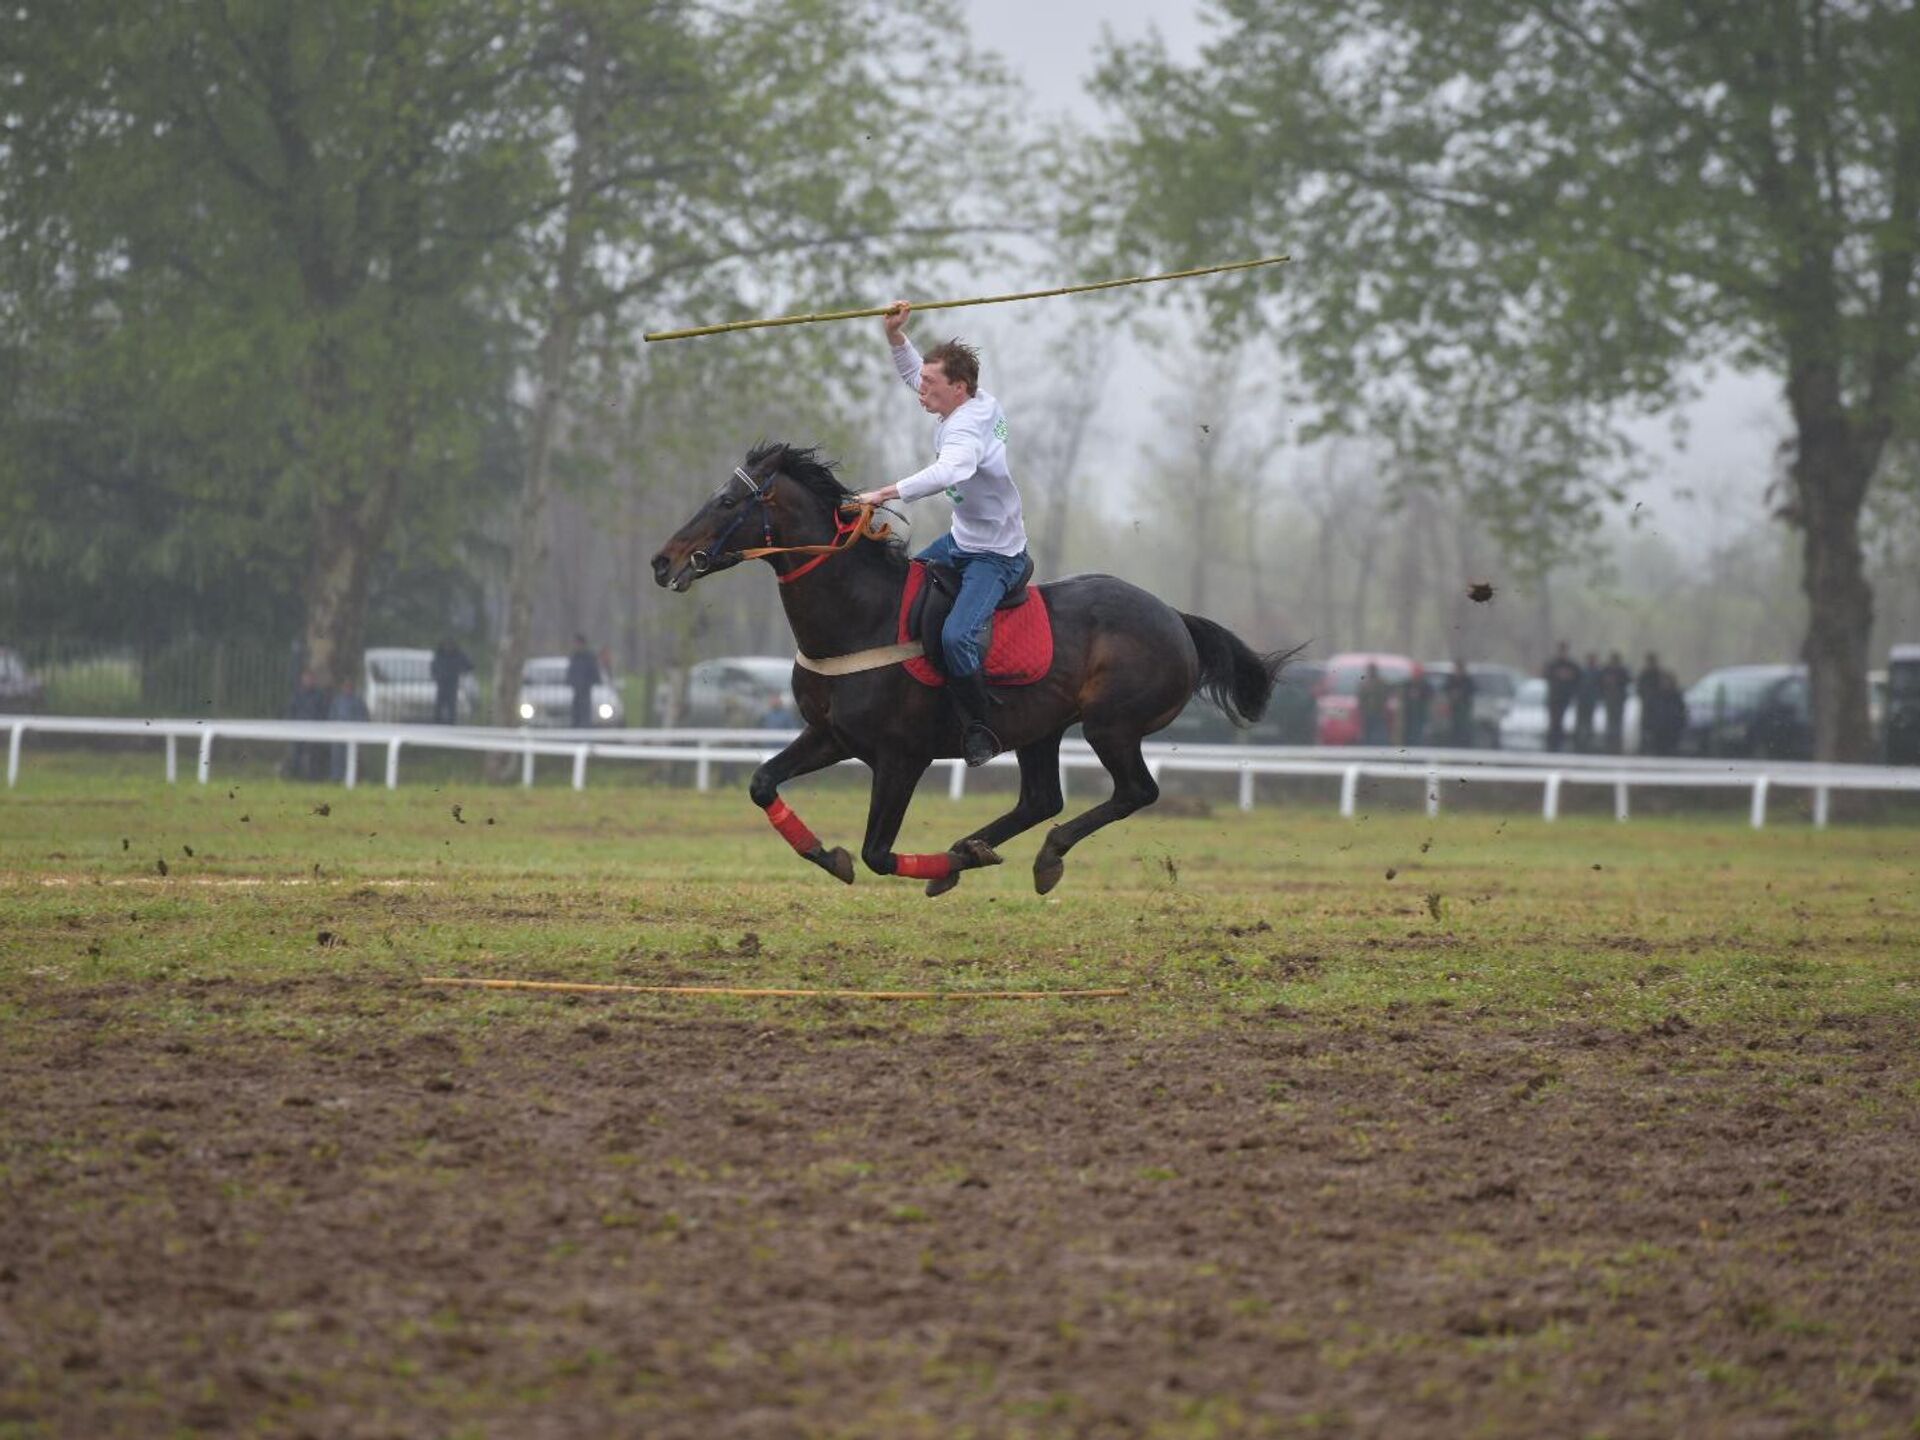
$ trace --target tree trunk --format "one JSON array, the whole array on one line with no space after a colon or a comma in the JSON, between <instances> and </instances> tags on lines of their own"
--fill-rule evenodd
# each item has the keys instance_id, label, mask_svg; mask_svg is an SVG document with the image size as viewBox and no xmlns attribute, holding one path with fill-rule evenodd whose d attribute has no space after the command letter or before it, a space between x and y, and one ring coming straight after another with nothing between
<instances>
[{"instance_id":1,"label":"tree trunk","mask_svg":"<svg viewBox=\"0 0 1920 1440\"><path fill-rule=\"evenodd\" d=\"M1871 466L1859 453L1846 418L1836 411L1821 419L1798 414L1800 440L1793 471L1798 495L1797 519L1803 533L1803 585L1810 612L1803 652L1809 671L1815 759L1826 761L1869 762L1874 756L1867 702L1867 681L1873 602L1860 541L1859 522Z\"/></svg>"},{"instance_id":2,"label":"tree trunk","mask_svg":"<svg viewBox=\"0 0 1920 1440\"><path fill-rule=\"evenodd\" d=\"M516 505L506 601L494 656L491 711L495 725L517 725L521 674L527 657L536 586L544 570L548 553L548 510L552 481L552 449L579 322L570 307L564 312L557 308L540 348L540 370L532 410L526 460Z\"/></svg>"},{"instance_id":3,"label":"tree trunk","mask_svg":"<svg viewBox=\"0 0 1920 1440\"><path fill-rule=\"evenodd\" d=\"M358 666L364 649L368 582L372 555L377 546L367 533L358 507L332 506L318 514L304 587L305 625L303 636L303 662L323 688L330 689L344 679L358 680Z\"/></svg>"},{"instance_id":4,"label":"tree trunk","mask_svg":"<svg viewBox=\"0 0 1920 1440\"><path fill-rule=\"evenodd\" d=\"M390 530L411 451L413 426L406 404L386 418L384 442L377 457L354 445L343 453L332 447L318 447L331 463L347 472L333 494L339 498L317 500L312 521L312 541L303 588L305 614L301 660L322 688L330 689L346 678L356 681L365 645L368 587L374 559ZM346 395L336 352L324 341L312 359L308 387L318 435L337 431L339 419L354 404ZM407 317L396 314L395 327L403 328Z\"/></svg>"},{"instance_id":5,"label":"tree trunk","mask_svg":"<svg viewBox=\"0 0 1920 1440\"><path fill-rule=\"evenodd\" d=\"M1425 578L1428 548L1438 532L1425 494L1416 492L1409 495L1402 513L1404 520L1400 540L1401 562L1397 576L1398 642L1401 653L1417 659L1420 651L1419 623L1423 613L1423 599L1428 593Z\"/></svg>"},{"instance_id":6,"label":"tree trunk","mask_svg":"<svg viewBox=\"0 0 1920 1440\"><path fill-rule=\"evenodd\" d=\"M556 433L569 391L581 322L580 287L591 228L587 211L598 161L599 100L603 68L598 41L589 37L581 89L576 98L573 119L575 143L570 165L561 247L557 259L546 329L541 341L524 470L516 508L506 601L494 657L492 716L497 726L517 725L521 676L529 648L534 591L548 559L548 514ZM510 757L493 756L488 767L497 778L510 767Z\"/></svg>"},{"instance_id":7,"label":"tree trunk","mask_svg":"<svg viewBox=\"0 0 1920 1440\"><path fill-rule=\"evenodd\" d=\"M1215 516L1218 501L1212 451L1203 446L1198 457L1198 472L1195 486L1188 499L1190 561L1187 592L1192 613L1206 615L1209 609L1209 576L1218 537Z\"/></svg>"}]
</instances>

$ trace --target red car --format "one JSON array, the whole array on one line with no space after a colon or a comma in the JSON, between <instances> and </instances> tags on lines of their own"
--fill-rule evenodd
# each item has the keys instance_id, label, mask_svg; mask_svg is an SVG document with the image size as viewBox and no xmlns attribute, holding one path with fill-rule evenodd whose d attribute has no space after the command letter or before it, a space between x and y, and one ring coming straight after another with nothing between
<instances>
[{"instance_id":1,"label":"red car","mask_svg":"<svg viewBox=\"0 0 1920 1440\"><path fill-rule=\"evenodd\" d=\"M1334 655L1326 663L1326 671L1315 689L1317 742L1323 745L1358 745L1363 739L1358 697L1360 685L1369 664L1374 664L1388 687L1387 714L1387 742L1392 743L1399 729L1403 687L1409 679L1425 675L1421 665L1407 656L1388 653L1351 652Z\"/></svg>"}]
</instances>

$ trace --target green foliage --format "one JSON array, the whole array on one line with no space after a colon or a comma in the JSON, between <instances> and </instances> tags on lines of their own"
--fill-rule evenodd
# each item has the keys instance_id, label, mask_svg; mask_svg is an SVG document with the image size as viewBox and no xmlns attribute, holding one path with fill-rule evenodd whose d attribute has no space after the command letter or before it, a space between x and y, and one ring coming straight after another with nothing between
<instances>
[{"instance_id":1,"label":"green foliage","mask_svg":"<svg viewBox=\"0 0 1920 1440\"><path fill-rule=\"evenodd\" d=\"M22 118L0 175L9 196L4 285L17 313L5 493L17 521L5 544L30 620L81 588L105 599L78 621L102 633L151 633L182 621L290 629L317 541L344 527L375 548L408 521L422 537L437 534L457 495L469 495L483 436L502 395L510 353L474 299L487 219L515 205L534 172L526 146L497 120L528 55L529 18L521 5L179 5L146 15L86 1L29 12L15 74ZM160 602L134 612L128 590Z\"/></svg>"},{"instance_id":2,"label":"green foliage","mask_svg":"<svg viewBox=\"0 0 1920 1440\"><path fill-rule=\"evenodd\" d=\"M352 653L368 629L437 630L480 612L479 584L500 562L499 503L522 476L529 378L544 382L556 315L587 329L586 388L632 390L638 310L655 322L789 300L838 302L882 266L955 255L969 229L997 219L954 187L1012 158L985 133L1008 88L931 4L774 0L724 7L572 0L328 0L294 6L243 0L188 0L147 13L103 0L78 0L10 17L0 61L10 112L0 165L0 619L9 629L145 639L180 630L293 633ZM587 486L623 470L591 437L563 468ZM812 338L792 348L813 370L844 373L843 346ZM819 396L794 393L793 408L819 411ZM734 369L766 363L734 346Z\"/></svg>"},{"instance_id":3,"label":"green foliage","mask_svg":"<svg viewBox=\"0 0 1920 1440\"><path fill-rule=\"evenodd\" d=\"M1084 242L1175 264L1288 248L1294 264L1209 290L1218 323L1270 326L1333 429L1381 434L1475 496L1510 543L1550 553L1609 489L1623 446L1611 423L1623 408L1671 403L1692 362L1762 365L1803 375L1795 418L1860 426L1854 472L1825 456L1809 463L1802 487L1862 487L1920 343L1920 314L1913 302L1920 195L1920 15L1904 2L1819 10L1738 4L1480 1L1442 7L1392 0L1240 0L1222 7L1220 35L1192 67L1174 62L1156 40L1110 50L1095 84L1122 119L1107 165L1085 179L1075 230Z\"/></svg>"}]
</instances>

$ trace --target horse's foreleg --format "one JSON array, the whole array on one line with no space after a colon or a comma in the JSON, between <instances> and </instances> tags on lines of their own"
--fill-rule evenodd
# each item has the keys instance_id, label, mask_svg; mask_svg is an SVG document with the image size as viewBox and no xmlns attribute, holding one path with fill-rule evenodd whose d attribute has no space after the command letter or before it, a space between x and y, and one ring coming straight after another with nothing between
<instances>
[{"instance_id":1,"label":"horse's foreleg","mask_svg":"<svg viewBox=\"0 0 1920 1440\"><path fill-rule=\"evenodd\" d=\"M928 761L890 759L875 766L867 829L861 858L875 873L936 881L960 871L1001 862L988 846L980 845L937 854L896 854L892 848L917 786L928 765Z\"/></svg>"},{"instance_id":2,"label":"horse's foreleg","mask_svg":"<svg viewBox=\"0 0 1920 1440\"><path fill-rule=\"evenodd\" d=\"M750 796L766 813L774 827L802 857L816 864L846 884L854 883L854 870L852 856L841 846L829 851L778 794L778 788L788 780L820 770L849 758L849 752L829 730L809 727L784 749L761 765L755 772L750 783Z\"/></svg>"},{"instance_id":3,"label":"horse's foreleg","mask_svg":"<svg viewBox=\"0 0 1920 1440\"><path fill-rule=\"evenodd\" d=\"M962 854L977 844L990 849L1060 813L1064 805L1059 774L1059 752L1062 736L1061 732L1018 748L1017 754L1020 770L1020 793L1015 807L954 844L951 851ZM926 891L930 897L945 893L959 884L959 870L942 877L929 880Z\"/></svg>"},{"instance_id":4,"label":"horse's foreleg","mask_svg":"<svg viewBox=\"0 0 1920 1440\"><path fill-rule=\"evenodd\" d=\"M1087 741L1115 781L1112 797L1050 831L1034 862L1035 890L1046 895L1062 878L1065 853L1091 833L1156 801L1160 790L1149 771L1141 751L1141 733L1130 729L1124 732L1086 728Z\"/></svg>"}]
</instances>

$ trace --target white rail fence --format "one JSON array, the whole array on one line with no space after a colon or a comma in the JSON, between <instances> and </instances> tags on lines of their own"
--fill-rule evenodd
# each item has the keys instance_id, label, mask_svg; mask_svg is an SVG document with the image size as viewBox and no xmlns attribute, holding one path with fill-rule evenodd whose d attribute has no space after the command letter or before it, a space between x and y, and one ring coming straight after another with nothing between
<instances>
[{"instance_id":1,"label":"white rail fence","mask_svg":"<svg viewBox=\"0 0 1920 1440\"><path fill-rule=\"evenodd\" d=\"M1356 814L1362 780L1412 782L1423 785L1427 814L1439 814L1448 788L1494 783L1540 785L1542 819L1555 820L1568 786L1611 788L1615 819L1627 821L1634 788L1747 790L1751 825L1765 826L1771 793L1781 789L1811 792L1813 825L1826 826L1835 790L1920 793L1920 768L1701 758L1682 759L1470 750L1287 747L1149 742L1144 751L1155 779L1170 773L1235 775L1240 809L1253 809L1259 777L1337 777L1341 815ZM397 788L403 749L503 753L520 757L522 784L532 785L537 758L570 760L573 788L584 789L592 760L691 764L697 789L711 789L717 768L755 766L785 746L794 732L718 729L570 731L325 722L0 716L8 732L7 787L17 785L26 734L155 739L163 743L167 782L177 782L182 741L196 747L196 777L203 785L212 779L215 746L252 742L345 746L344 785L359 783L361 750L384 751L386 787ZM1060 750L1063 787L1072 771L1101 770L1100 761L1083 741L1068 741ZM963 797L968 771L958 759L947 761L950 796ZM992 766L1011 767L1016 759L1004 754Z\"/></svg>"}]
</instances>

